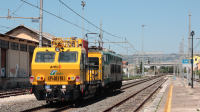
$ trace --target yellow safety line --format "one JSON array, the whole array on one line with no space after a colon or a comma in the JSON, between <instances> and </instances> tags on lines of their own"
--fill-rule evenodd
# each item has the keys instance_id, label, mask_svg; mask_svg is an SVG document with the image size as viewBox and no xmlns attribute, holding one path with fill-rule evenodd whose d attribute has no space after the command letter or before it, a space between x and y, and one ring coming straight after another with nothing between
<instances>
[{"instance_id":1,"label":"yellow safety line","mask_svg":"<svg viewBox=\"0 0 200 112\"><path fill-rule=\"evenodd\" d=\"M165 107L164 112L171 112L171 106L172 92L173 86L171 85L169 90L166 103Z\"/></svg>"}]
</instances>

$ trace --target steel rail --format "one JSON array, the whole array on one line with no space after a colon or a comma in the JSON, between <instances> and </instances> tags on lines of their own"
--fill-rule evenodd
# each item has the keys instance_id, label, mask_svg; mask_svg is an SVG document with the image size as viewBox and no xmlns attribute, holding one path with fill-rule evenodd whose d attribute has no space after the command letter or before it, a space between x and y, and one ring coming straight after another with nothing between
<instances>
[{"instance_id":1,"label":"steel rail","mask_svg":"<svg viewBox=\"0 0 200 112\"><path fill-rule=\"evenodd\" d=\"M146 98L146 99L141 102L143 103L139 103L141 104L132 112L139 110L148 99L159 89L157 88L161 88L159 87L169 78L165 79L164 80L152 93Z\"/></svg>"},{"instance_id":2,"label":"steel rail","mask_svg":"<svg viewBox=\"0 0 200 112\"><path fill-rule=\"evenodd\" d=\"M119 107L117 106L121 105L127 101L131 98L138 94L139 93L150 87L159 82L164 79L160 79L162 80L157 81L154 83L138 91L132 95L119 102L108 108L103 111L103 112L107 112L111 111L114 107Z\"/></svg>"},{"instance_id":3,"label":"steel rail","mask_svg":"<svg viewBox=\"0 0 200 112\"><path fill-rule=\"evenodd\" d=\"M126 89L142 83L146 82L150 80L152 80L159 77L163 76L164 75L160 75L158 76L157 76L150 78L145 79L136 81L122 85L122 87L123 87L125 88L121 88L119 91L107 93L108 94L101 94L98 96L85 98L84 100L77 102L72 103L74 104L66 104L62 107L56 109L50 112L59 112L70 109L70 108L79 106L92 101L97 100L101 98L105 97L109 95L111 95L115 93L122 91L120 90L124 90ZM45 105L29 109L28 109L21 112L28 112L39 111L43 111L44 108L44 111L46 107L47 108L52 107L52 104L47 104ZM59 102L55 102L57 103L53 103L53 105L59 105ZM65 103L64 101L63 103Z\"/></svg>"},{"instance_id":4,"label":"steel rail","mask_svg":"<svg viewBox=\"0 0 200 112\"><path fill-rule=\"evenodd\" d=\"M27 94L28 91L31 91L31 88L18 88L20 89L16 89L2 90L0 92L0 98L3 98L13 96L22 95Z\"/></svg>"}]
</instances>

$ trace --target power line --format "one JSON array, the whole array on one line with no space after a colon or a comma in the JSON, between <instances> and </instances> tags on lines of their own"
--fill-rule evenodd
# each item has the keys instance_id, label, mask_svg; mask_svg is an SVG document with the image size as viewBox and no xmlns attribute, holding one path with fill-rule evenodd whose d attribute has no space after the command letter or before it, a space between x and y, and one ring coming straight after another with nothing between
<instances>
[{"instance_id":1,"label":"power line","mask_svg":"<svg viewBox=\"0 0 200 112\"><path fill-rule=\"evenodd\" d=\"M90 32L90 31L83 28L71 22L69 22L69 21L58 16L47 11L36 6L30 3L23 0L20 0L34 7L42 10L47 13L60 19L73 25L78 27L79 28L84 29L86 31Z\"/></svg>"},{"instance_id":2,"label":"power line","mask_svg":"<svg viewBox=\"0 0 200 112\"><path fill-rule=\"evenodd\" d=\"M25 19L24 20L26 21L37 27L40 27L38 25L34 24L31 22ZM21 16L17 14L15 12L15 15L13 11L9 10L9 11L13 12L14 15L17 16ZM50 31L46 29L43 30L45 30L55 34L57 34L57 33ZM1 9L7 10L9 9L0 8ZM11 28L10 26L9 28ZM60 35L59 33L58 35ZM27 1L28 0L26 0L26 1ZM37 5L37 7L38 7L38 6Z\"/></svg>"},{"instance_id":3,"label":"power line","mask_svg":"<svg viewBox=\"0 0 200 112\"><path fill-rule=\"evenodd\" d=\"M86 31L90 32L90 33L92 32L79 26L65 19L63 19L63 18L51 13L51 12L46 11L46 10L43 9L42 10L47 13L62 20L75 26ZM100 29L100 28L96 26L87 20L85 19L77 13L74 11L78 16L79 16L85 20L89 23L96 27L96 28ZM36 8L40 9L42 8L40 8L30 3L23 0L20 1L24 1L23 2L30 5ZM122 38L124 37L119 37L109 33L103 30L102 31L104 32L115 37ZM115 44L125 49L126 49L126 48L116 43L113 44ZM113 42L107 39L102 37L104 39L110 42ZM132 47L136 52L137 50L136 49ZM72 10L73 11L70 7L69 6L70 10ZM132 45L128 42L130 46ZM133 52L127 49L129 51L133 53ZM147 53L146 56L148 56ZM66 6L68 7L67 4ZM61 3L63 3L62 1Z\"/></svg>"},{"instance_id":4,"label":"power line","mask_svg":"<svg viewBox=\"0 0 200 112\"><path fill-rule=\"evenodd\" d=\"M21 6L25 3L22 3L13 13L12 15L14 15L15 12L20 8L21 8ZM27 1L28 0L26 0L26 1Z\"/></svg>"},{"instance_id":5,"label":"power line","mask_svg":"<svg viewBox=\"0 0 200 112\"><path fill-rule=\"evenodd\" d=\"M194 51L197 47L198 49L199 44L200 46L200 40L194 48Z\"/></svg>"},{"instance_id":6,"label":"power line","mask_svg":"<svg viewBox=\"0 0 200 112\"><path fill-rule=\"evenodd\" d=\"M0 25L0 27L2 27L8 29L13 29L10 27Z\"/></svg>"},{"instance_id":7,"label":"power line","mask_svg":"<svg viewBox=\"0 0 200 112\"><path fill-rule=\"evenodd\" d=\"M59 1L73 12L86 21L90 24L99 29L101 29L86 19L84 18L80 15L67 5L60 0ZM103 30L102 31L112 36L119 38L123 38L125 37L120 37L112 34Z\"/></svg>"}]
</instances>

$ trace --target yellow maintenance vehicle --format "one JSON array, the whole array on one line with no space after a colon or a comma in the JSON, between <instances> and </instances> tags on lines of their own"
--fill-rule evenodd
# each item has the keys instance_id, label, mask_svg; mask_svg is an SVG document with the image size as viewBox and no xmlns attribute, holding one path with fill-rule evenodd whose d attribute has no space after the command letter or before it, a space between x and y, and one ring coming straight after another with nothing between
<instances>
[{"instance_id":1,"label":"yellow maintenance vehicle","mask_svg":"<svg viewBox=\"0 0 200 112\"><path fill-rule=\"evenodd\" d=\"M51 43L51 47L38 47L34 50L31 68L32 70L32 74L30 78L30 82L32 83L32 91L37 99L38 100L46 100L47 103L55 101L76 101L85 97L92 95L97 95L101 93L105 90L111 89L119 89L121 86L122 77L118 78L113 75L117 76L120 74L122 74L121 71L122 70L118 71L118 75L113 72L110 78L111 74L104 74L104 63L110 66L104 59L104 55L106 54L99 51L97 52L91 52L88 59L88 41L74 37L67 38L63 38L59 37L60 38L53 38ZM107 53L109 56L113 55L118 59L122 59L114 53ZM121 64L123 63L118 63L120 66L119 69L121 69ZM116 83L116 87L112 85ZM111 81L114 79L113 83ZM110 71L107 68L105 69ZM122 60L117 60L120 61Z\"/></svg>"}]
</instances>

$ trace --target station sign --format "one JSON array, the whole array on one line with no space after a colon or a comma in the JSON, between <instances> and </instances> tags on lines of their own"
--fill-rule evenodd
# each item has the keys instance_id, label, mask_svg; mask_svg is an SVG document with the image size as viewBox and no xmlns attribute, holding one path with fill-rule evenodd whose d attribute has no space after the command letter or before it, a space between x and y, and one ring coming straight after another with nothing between
<instances>
[{"instance_id":1,"label":"station sign","mask_svg":"<svg viewBox=\"0 0 200 112\"><path fill-rule=\"evenodd\" d=\"M39 22L39 19L32 19L32 22Z\"/></svg>"},{"instance_id":2,"label":"station sign","mask_svg":"<svg viewBox=\"0 0 200 112\"><path fill-rule=\"evenodd\" d=\"M183 59L182 62L182 64L189 64L189 60L187 59Z\"/></svg>"}]
</instances>

